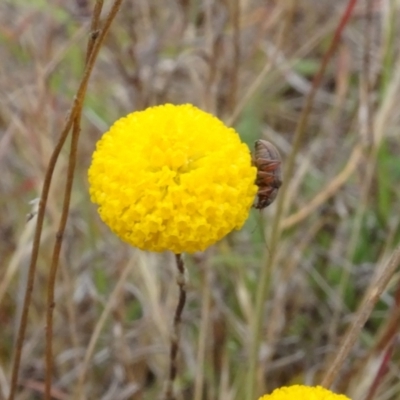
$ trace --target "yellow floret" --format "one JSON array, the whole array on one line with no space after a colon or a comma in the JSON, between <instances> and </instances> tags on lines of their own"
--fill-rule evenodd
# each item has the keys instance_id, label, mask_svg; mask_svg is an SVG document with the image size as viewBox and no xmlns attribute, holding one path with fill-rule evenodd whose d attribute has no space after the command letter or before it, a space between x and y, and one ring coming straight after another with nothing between
<instances>
[{"instance_id":1,"label":"yellow floret","mask_svg":"<svg viewBox=\"0 0 400 400\"><path fill-rule=\"evenodd\" d=\"M274 390L271 394L260 397L259 400L351 400L344 395L334 393L329 390L322 387L321 386L311 387L300 385L293 385L295 386L284 387Z\"/></svg>"},{"instance_id":2,"label":"yellow floret","mask_svg":"<svg viewBox=\"0 0 400 400\"><path fill-rule=\"evenodd\" d=\"M171 250L176 253L201 251L222 238L234 229L239 229L245 221L257 190L255 183L256 170L251 165L251 157L248 147L240 141L238 134L215 117L191 105L176 105L166 104L130 114L114 123L98 142L89 171L90 196L93 202L98 204L100 217L121 239L141 249L155 251Z\"/></svg>"}]
</instances>

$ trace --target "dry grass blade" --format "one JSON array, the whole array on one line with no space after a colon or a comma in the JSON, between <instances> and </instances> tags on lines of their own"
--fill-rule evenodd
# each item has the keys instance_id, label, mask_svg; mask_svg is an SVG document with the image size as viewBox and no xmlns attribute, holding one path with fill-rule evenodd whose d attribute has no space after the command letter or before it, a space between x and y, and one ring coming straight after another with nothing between
<instances>
[{"instance_id":1,"label":"dry grass blade","mask_svg":"<svg viewBox=\"0 0 400 400\"><path fill-rule=\"evenodd\" d=\"M86 398L84 395L84 387L85 379L91 358L92 358L95 348L98 339L106 321L115 305L115 303L121 292L132 269L136 262L136 258L132 258L127 264L123 270L108 300L104 309L97 322L94 330L92 334L79 372L79 376L75 398L80 400Z\"/></svg>"},{"instance_id":2,"label":"dry grass blade","mask_svg":"<svg viewBox=\"0 0 400 400\"><path fill-rule=\"evenodd\" d=\"M335 195L338 190L347 182L349 178L354 172L359 164L359 162L363 153L363 146L359 145L354 148L347 163L341 172L330 181L325 188L324 188L305 206L293 214L282 220L281 227L282 230L289 229L307 218L330 198Z\"/></svg>"},{"instance_id":3,"label":"dry grass blade","mask_svg":"<svg viewBox=\"0 0 400 400\"><path fill-rule=\"evenodd\" d=\"M356 314L353 322L345 335L334 359L322 380L321 385L328 388L333 384L336 377L358 338L361 330L370 316L374 307L396 271L400 263L400 246L393 253L384 267L379 271L377 279L374 279L370 286L360 307Z\"/></svg>"}]
</instances>

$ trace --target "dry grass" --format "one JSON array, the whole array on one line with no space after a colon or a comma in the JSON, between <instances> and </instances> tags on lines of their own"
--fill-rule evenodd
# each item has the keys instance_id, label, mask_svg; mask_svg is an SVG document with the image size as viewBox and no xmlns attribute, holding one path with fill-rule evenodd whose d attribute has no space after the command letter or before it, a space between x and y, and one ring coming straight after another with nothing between
<instances>
[{"instance_id":1,"label":"dry grass","mask_svg":"<svg viewBox=\"0 0 400 400\"><path fill-rule=\"evenodd\" d=\"M285 193L262 214L252 211L247 225L204 253L184 257L189 274L188 299L183 316L179 377L177 387L178 399L230 400L246 398L254 349L257 362L254 397L281 385L294 383L319 384L326 374L372 278L388 260L400 238L400 149L399 132L400 71L399 32L400 5L394 0L359 0L318 89L298 149L292 143L315 77L348 1L318 0L246 0L163 1L125 0L100 52L86 96L70 212L62 248L55 290L53 399L75 399L81 383L87 400L157 399L160 394L167 374L171 323L178 296L173 255L141 253L116 239L99 219L88 195L86 173L95 142L118 116L155 104L191 102L233 124L250 147L256 138L267 138L279 147L286 168L290 159L294 169L285 182ZM5 0L0 3L0 167L0 400L8 398L10 377L31 252L37 205L48 161L58 139L82 77L93 2L81 1ZM393 346L400 317L398 275L394 275L358 337L335 381L335 388L356 400L363 399L377 387L376 398L386 400L399 398L399 351ZM48 201L21 364L17 399L43 399L45 370L46 295L51 257L60 216L68 161L68 145L58 160ZM262 332L255 345L253 340L258 317ZM257 315L256 301L262 296L262 315ZM260 294L261 277L265 277L265 292ZM387 369L384 375L376 371L383 364ZM105 1L104 16L112 4Z\"/></svg>"}]
</instances>

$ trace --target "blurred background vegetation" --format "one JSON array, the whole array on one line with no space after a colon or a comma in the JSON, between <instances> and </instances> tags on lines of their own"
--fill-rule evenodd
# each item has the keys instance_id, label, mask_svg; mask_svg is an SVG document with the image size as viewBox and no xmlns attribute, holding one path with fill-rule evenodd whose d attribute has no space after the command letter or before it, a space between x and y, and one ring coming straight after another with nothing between
<instances>
[{"instance_id":1,"label":"blurred background vegetation","mask_svg":"<svg viewBox=\"0 0 400 400\"><path fill-rule=\"evenodd\" d=\"M125 0L101 51L91 79L83 111L82 130L70 212L57 279L54 324L54 399L72 399L88 346L96 327L99 331L85 377L86 399L157 399L167 373L171 322L177 299L173 254L143 253L119 241L100 220L88 194L87 170L96 141L114 120L127 113L157 104L190 102L216 115L235 128L250 148L258 137L272 141L279 149L284 162L293 152L292 140L307 95L348 1L342 0ZM289 181L279 222L281 232L269 273L259 352L257 394L292 383L318 384L374 273L391 252L400 238L400 142L399 137L400 103L400 2L395 0L359 0L317 92ZM57 141L82 76L93 1L2 0L0 8L0 399L7 399L15 340L20 318L35 223L35 212L49 158ZM278 200L262 213L252 210L246 226L203 253L185 257L189 277L188 298L183 318L178 386L179 399L243 399L260 273L268 266L269 238ZM43 399L46 290L52 248L60 216L67 161L67 146L58 162L47 208L19 380L19 399ZM398 300L396 275L370 317L337 382L337 390L361 400L376 375L376 365L396 335L385 336ZM377 395L381 399L397 399L400 392L399 350L395 348ZM128 277L116 285L122 274ZM105 2L105 13L112 2Z\"/></svg>"}]
</instances>

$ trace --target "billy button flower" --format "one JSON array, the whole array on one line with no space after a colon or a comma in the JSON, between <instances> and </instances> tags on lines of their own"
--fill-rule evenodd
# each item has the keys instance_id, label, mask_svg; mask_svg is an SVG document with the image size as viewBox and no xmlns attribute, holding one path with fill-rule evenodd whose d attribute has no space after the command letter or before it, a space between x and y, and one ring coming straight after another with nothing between
<instances>
[{"instance_id":1,"label":"billy button flower","mask_svg":"<svg viewBox=\"0 0 400 400\"><path fill-rule=\"evenodd\" d=\"M177 254L184 252L192 253L203 250L216 242L233 230L241 228L247 217L257 190L255 184L256 170L251 164L250 152L234 130L225 126L219 119L189 104L177 106L166 104L130 114L118 120L98 142L89 171L89 179L91 200L99 206L98 211L102 220L123 240L143 250L158 251L169 250Z\"/></svg>"},{"instance_id":2,"label":"billy button flower","mask_svg":"<svg viewBox=\"0 0 400 400\"><path fill-rule=\"evenodd\" d=\"M271 394L260 397L259 400L351 400L344 395L334 393L329 390L322 387L321 386L311 387L300 385L293 385L295 386L283 387L279 388L273 391Z\"/></svg>"}]
</instances>

